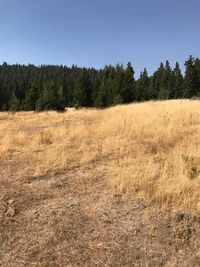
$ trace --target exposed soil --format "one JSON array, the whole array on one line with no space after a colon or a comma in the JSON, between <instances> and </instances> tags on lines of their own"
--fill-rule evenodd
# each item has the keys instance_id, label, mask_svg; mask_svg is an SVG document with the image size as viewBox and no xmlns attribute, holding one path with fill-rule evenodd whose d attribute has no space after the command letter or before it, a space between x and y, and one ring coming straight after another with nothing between
<instances>
[{"instance_id":1,"label":"exposed soil","mask_svg":"<svg viewBox=\"0 0 200 267\"><path fill-rule=\"evenodd\" d=\"M76 167L56 173L49 173L40 177L29 174L24 178L19 177L20 169L27 163L25 158L16 157L5 165L0 166L0 266L8 267L37 266L114 266L200 266L200 215L177 211L148 204L142 199L126 198L122 195L114 195L107 180L107 170L105 165L94 163L84 167Z\"/></svg>"}]
</instances>

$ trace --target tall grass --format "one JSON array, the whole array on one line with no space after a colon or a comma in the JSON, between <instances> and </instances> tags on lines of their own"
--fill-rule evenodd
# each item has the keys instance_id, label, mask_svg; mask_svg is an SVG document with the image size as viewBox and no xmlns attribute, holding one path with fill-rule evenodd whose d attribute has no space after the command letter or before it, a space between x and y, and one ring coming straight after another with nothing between
<instances>
[{"instance_id":1,"label":"tall grass","mask_svg":"<svg viewBox=\"0 0 200 267\"><path fill-rule=\"evenodd\" d=\"M35 114L31 112L23 112L12 115L8 113L0 113L0 162L4 163L9 160L27 158L29 163L21 171L21 175L46 175L50 172L65 171L74 167L96 165L106 166L108 180L115 194L123 194L127 196L139 196L145 198L149 202L161 205L171 205L197 208L200 204L200 102L187 100L171 100L173 101L151 102L118 106L104 110L79 110L69 109L66 113L47 112Z\"/></svg>"}]
</instances>

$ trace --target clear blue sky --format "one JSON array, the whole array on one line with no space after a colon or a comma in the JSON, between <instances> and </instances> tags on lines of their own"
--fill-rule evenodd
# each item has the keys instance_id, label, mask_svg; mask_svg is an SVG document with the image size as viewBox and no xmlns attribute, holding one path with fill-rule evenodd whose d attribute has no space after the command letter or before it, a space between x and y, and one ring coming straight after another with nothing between
<instances>
[{"instance_id":1,"label":"clear blue sky","mask_svg":"<svg viewBox=\"0 0 200 267\"><path fill-rule=\"evenodd\" d=\"M37 65L44 64L64 64L70 66L74 64L81 66L100 68L107 64L126 63L131 61L136 72L136 76L145 66L150 74L157 68L161 61L168 59L173 66L176 60L183 64L185 59L191 54L196 57L200 57L200 0L0 0L0 62L5 61L9 63L32 63Z\"/></svg>"}]
</instances>

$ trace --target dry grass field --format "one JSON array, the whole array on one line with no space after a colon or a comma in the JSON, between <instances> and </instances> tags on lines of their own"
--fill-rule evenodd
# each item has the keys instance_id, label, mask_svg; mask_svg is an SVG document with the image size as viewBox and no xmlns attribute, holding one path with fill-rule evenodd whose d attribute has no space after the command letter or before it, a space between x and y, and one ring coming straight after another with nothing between
<instances>
[{"instance_id":1,"label":"dry grass field","mask_svg":"<svg viewBox=\"0 0 200 267\"><path fill-rule=\"evenodd\" d=\"M40 113L20 112L13 115L9 113L0 113L0 266L10 267L27 266L149 266L200 266L200 123L200 101L175 100L159 102L149 102L115 107L104 110L83 110L68 109L65 113L47 112Z\"/></svg>"}]
</instances>

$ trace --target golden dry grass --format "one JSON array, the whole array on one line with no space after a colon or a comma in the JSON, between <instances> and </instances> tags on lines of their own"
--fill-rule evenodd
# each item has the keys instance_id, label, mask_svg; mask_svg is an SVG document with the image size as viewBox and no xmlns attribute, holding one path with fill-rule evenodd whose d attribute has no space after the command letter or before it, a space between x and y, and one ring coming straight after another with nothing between
<instances>
[{"instance_id":1,"label":"golden dry grass","mask_svg":"<svg viewBox=\"0 0 200 267\"><path fill-rule=\"evenodd\" d=\"M13 266L108 266L112 267L129 266L200 266L200 216L199 212L200 200L200 101L174 100L159 102L149 102L115 107L104 110L83 110L68 109L66 113L46 112L39 113L27 112L20 112L13 115L9 113L0 113L0 266L6 267Z\"/></svg>"},{"instance_id":2,"label":"golden dry grass","mask_svg":"<svg viewBox=\"0 0 200 267\"><path fill-rule=\"evenodd\" d=\"M172 205L176 207L195 208L200 206L200 130L200 101L174 100L161 102L149 102L115 107L104 110L82 110L68 109L66 113L46 112L35 114L31 112L21 112L13 115L8 113L0 113L0 163L8 162L13 159L26 158L26 163L17 175L27 177L28 175L37 176L64 171L69 169L91 164L102 164L108 168L107 176L115 194L123 194L141 197L152 203Z\"/></svg>"}]
</instances>

